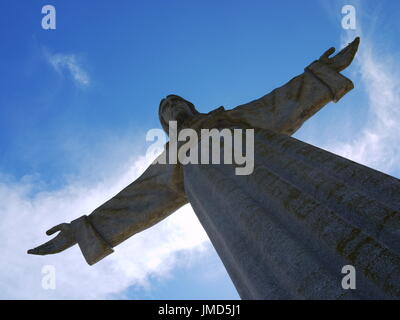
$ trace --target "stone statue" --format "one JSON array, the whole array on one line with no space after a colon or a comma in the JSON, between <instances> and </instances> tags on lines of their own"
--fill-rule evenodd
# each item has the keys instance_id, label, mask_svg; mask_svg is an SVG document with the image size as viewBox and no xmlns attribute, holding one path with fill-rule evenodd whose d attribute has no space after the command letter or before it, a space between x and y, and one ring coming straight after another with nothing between
<instances>
[{"instance_id":1,"label":"stone statue","mask_svg":"<svg viewBox=\"0 0 400 320\"><path fill-rule=\"evenodd\" d=\"M336 102L354 87L352 81L339 73L352 63L360 43L357 38L333 58L334 48L329 49L318 59L305 68L305 72L261 98L227 111L222 107L205 114L197 112L193 104L173 94L161 101L159 113L161 124L167 132L169 120L176 120L180 128L254 128L254 172L246 176L234 175L233 165L203 164L153 164L135 181L111 199L92 212L69 223L63 223L48 230L47 236L59 232L57 237L27 252L31 254L42 255L58 253L78 243L88 264L94 264L113 252L112 248L133 235L157 223L185 204L190 203L226 268L242 299L387 299L400 298L400 183L397 179L290 137L309 118L331 101ZM342 286L342 267L352 265L356 271L356 290L345 290Z\"/></svg>"}]
</instances>

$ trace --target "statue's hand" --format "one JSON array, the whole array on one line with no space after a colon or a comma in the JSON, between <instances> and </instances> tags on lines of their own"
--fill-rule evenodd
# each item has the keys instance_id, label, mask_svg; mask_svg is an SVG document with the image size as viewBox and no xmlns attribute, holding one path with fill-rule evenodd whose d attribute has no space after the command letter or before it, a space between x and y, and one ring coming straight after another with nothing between
<instances>
[{"instance_id":1,"label":"statue's hand","mask_svg":"<svg viewBox=\"0 0 400 320\"><path fill-rule=\"evenodd\" d=\"M59 231L60 232L56 237L49 241L33 249L28 250L28 254L42 255L53 254L58 253L72 246L77 243L72 229L70 224L66 223L62 223L50 229L46 233L47 235L51 235Z\"/></svg>"},{"instance_id":2,"label":"statue's hand","mask_svg":"<svg viewBox=\"0 0 400 320\"><path fill-rule=\"evenodd\" d=\"M333 57L329 58L329 56L335 52L335 48L333 47L329 49L320 57L319 61L324 63L336 71L339 72L343 70L349 66L353 60L357 51L360 42L360 38L356 36L355 40L348 45L337 54Z\"/></svg>"}]
</instances>

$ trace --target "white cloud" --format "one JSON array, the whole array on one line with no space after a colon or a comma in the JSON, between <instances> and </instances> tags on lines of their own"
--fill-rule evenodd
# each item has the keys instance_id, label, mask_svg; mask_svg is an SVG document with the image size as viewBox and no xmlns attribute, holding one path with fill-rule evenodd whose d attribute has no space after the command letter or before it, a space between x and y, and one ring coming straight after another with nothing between
<instances>
[{"instance_id":1,"label":"white cloud","mask_svg":"<svg viewBox=\"0 0 400 320\"><path fill-rule=\"evenodd\" d=\"M366 97L367 104L364 111L367 115L367 121L360 131L351 130L348 141L332 141L322 147L342 156L376 169L391 174L399 174L400 150L400 69L399 57L395 53L390 51L389 40L376 28L385 21L379 21L380 17L367 12L368 8L364 7L361 1L353 1L357 15L357 27L355 31L343 30L341 42L343 47L353 40L357 36L361 36L361 44L355 60L350 68L351 78L355 81L356 89ZM329 14L339 27L341 15L337 14L341 5L331 2L323 2ZM364 103L353 99L355 109ZM362 21L367 16L369 20ZM358 115L354 113L354 120ZM343 1L342 5L348 3ZM311 137L310 141L315 140Z\"/></svg>"},{"instance_id":2,"label":"white cloud","mask_svg":"<svg viewBox=\"0 0 400 320\"><path fill-rule=\"evenodd\" d=\"M87 299L108 298L114 296L120 297L120 293L132 285L149 286L148 279L150 275L158 277L168 277L172 269L179 263L186 263L196 255L204 253L209 243L208 238L189 205L182 208L161 223L145 231L134 236L116 248L114 253L92 267L87 265L77 245L58 255L38 256L27 255L26 250L48 240L44 232L50 227L63 221L67 222L83 214L89 213L95 208L131 182L151 163L152 157L140 157L128 165L126 171L115 177L90 185L80 181L71 182L60 190L30 194L36 181L28 178L21 182L11 182L0 176L0 210L1 214L0 237L1 250L0 271L0 298L15 299ZM42 277L41 270L44 265L54 265L56 269L57 283L57 290L44 290L41 286ZM179 252L180 262L175 258ZM182 256L187 258L186 262L182 260Z\"/></svg>"},{"instance_id":3,"label":"white cloud","mask_svg":"<svg viewBox=\"0 0 400 320\"><path fill-rule=\"evenodd\" d=\"M90 85L90 78L87 72L83 68L79 62L79 60L75 54L66 54L58 53L52 54L45 50L45 53L47 60L50 64L58 73L63 74L66 70L69 74L77 85L85 87Z\"/></svg>"},{"instance_id":4,"label":"white cloud","mask_svg":"<svg viewBox=\"0 0 400 320\"><path fill-rule=\"evenodd\" d=\"M355 63L356 71L361 76L361 80L368 100L368 105L365 111L368 112L368 120L363 129L346 143L338 143L328 146L330 150L352 160L386 172L397 170L400 159L400 79L399 64L389 52L384 52L381 46L378 54L376 48L378 47L373 40L366 37L361 37L361 46ZM345 37L345 43L351 41L350 37Z\"/></svg>"}]
</instances>

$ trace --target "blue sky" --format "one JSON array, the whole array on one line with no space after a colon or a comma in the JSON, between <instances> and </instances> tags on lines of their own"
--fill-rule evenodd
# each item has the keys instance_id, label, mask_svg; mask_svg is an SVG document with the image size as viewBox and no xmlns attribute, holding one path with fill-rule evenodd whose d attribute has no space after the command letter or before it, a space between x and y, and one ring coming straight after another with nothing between
<instances>
[{"instance_id":1,"label":"blue sky","mask_svg":"<svg viewBox=\"0 0 400 320\"><path fill-rule=\"evenodd\" d=\"M218 299L234 299L238 296L222 265L190 208L186 207L157 226L128 240L116 253L93 267L86 266L77 247L57 256L35 257L26 255L25 250L45 240L44 231L53 225L89 213L120 189L136 178L152 159L145 157L147 130L160 127L157 112L160 99L171 93L180 95L193 102L202 113L222 105L230 108L261 96L288 81L331 46L339 48L359 34L362 40L357 61L344 73L354 81L356 88L337 104L330 104L315 116L296 134L298 138L395 176L400 177L400 134L397 124L400 119L399 64L400 3L392 0L341 1L337 0L192 1L175 0L161 1L71 1L1 0L0 38L2 44L0 70L0 229L5 259L0 263L0 298L49 298ZM43 290L41 286L41 267L49 264L57 266L57 290ZM346 4L355 5L358 28L354 31L341 28L341 7ZM48 3L57 9L57 30L43 30L41 8Z\"/></svg>"}]
</instances>

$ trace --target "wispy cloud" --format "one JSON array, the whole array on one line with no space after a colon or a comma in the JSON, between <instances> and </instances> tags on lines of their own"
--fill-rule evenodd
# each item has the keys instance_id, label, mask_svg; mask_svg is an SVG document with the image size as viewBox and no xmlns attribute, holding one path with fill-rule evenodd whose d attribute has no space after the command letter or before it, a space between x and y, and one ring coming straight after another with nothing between
<instances>
[{"instance_id":1,"label":"wispy cloud","mask_svg":"<svg viewBox=\"0 0 400 320\"><path fill-rule=\"evenodd\" d=\"M354 112L351 117L340 123L335 123L334 129L326 126L322 130L341 130L348 133L345 141L341 138L336 138L329 132L329 142L322 143L316 134L304 137L307 141L337 154L373 168L396 176L400 175L400 66L398 53L392 51L391 37L381 32L380 28L385 25L382 16L378 14L380 6L376 5L369 7L362 1L354 0L350 1L321 1L322 6L335 25L340 28L342 15L340 13L343 5L351 4L356 8L357 22L356 30L342 30L340 42L342 48L357 36L361 36L361 43L355 60L347 72L351 73L350 77L355 83L357 98L346 97L348 103L354 106ZM366 121L361 127L357 120L357 112L362 112Z\"/></svg>"},{"instance_id":2,"label":"wispy cloud","mask_svg":"<svg viewBox=\"0 0 400 320\"><path fill-rule=\"evenodd\" d=\"M154 157L147 155L134 160L118 175L105 180L90 184L77 180L59 190L30 194L37 180L29 178L19 182L13 182L0 177L0 198L5 200L0 202L0 209L2 221L0 225L1 258L0 263L0 298L45 299L79 299L121 297L122 292L130 286L135 285L149 288L149 276L168 277L177 264L186 263L207 250L209 242L208 238L189 205L182 208L161 223L133 237L116 248L116 252L92 267L86 264L77 246L57 255L41 256L26 255L26 250L48 239L44 233L49 227L64 221L68 222L80 215L89 213L95 208L131 182L150 164ZM41 287L42 271L43 265L54 265L56 269L57 290L45 290ZM179 252L179 261L176 260Z\"/></svg>"},{"instance_id":3,"label":"wispy cloud","mask_svg":"<svg viewBox=\"0 0 400 320\"><path fill-rule=\"evenodd\" d=\"M57 72L61 74L68 73L74 82L79 86L85 87L90 85L90 78L88 74L84 69L77 56L74 54L51 53L45 50L46 59L50 64Z\"/></svg>"},{"instance_id":4,"label":"wispy cloud","mask_svg":"<svg viewBox=\"0 0 400 320\"><path fill-rule=\"evenodd\" d=\"M400 155L400 64L394 55L383 48L380 40L380 45L375 41L371 31L369 32L370 36L363 35L362 28L360 21L358 23L357 34L361 36L361 44L359 52L354 65L356 69L354 73L359 75L368 103L367 107L365 111L368 112L368 121L359 133L354 133L354 137L345 143L338 142L327 147L332 151L355 161L388 173L393 173L399 169ZM354 39L354 34L347 32L342 36L342 42L346 44Z\"/></svg>"}]
</instances>

